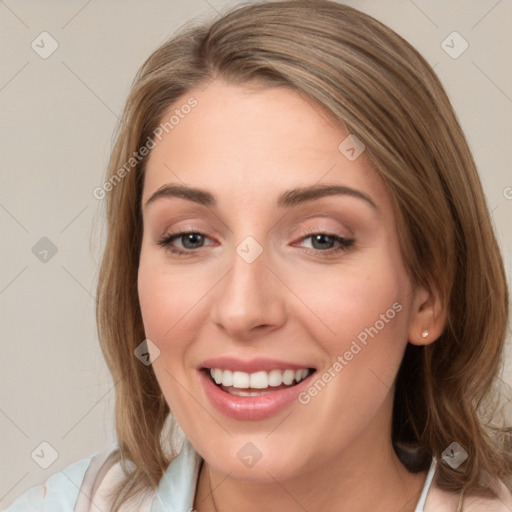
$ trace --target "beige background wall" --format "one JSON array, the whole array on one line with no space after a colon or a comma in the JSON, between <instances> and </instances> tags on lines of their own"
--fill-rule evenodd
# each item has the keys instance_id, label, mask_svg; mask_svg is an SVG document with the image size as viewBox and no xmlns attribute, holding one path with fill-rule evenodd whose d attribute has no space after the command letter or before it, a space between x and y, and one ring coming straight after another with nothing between
<instances>
[{"instance_id":1,"label":"beige background wall","mask_svg":"<svg viewBox=\"0 0 512 512\"><path fill-rule=\"evenodd\" d=\"M0 2L0 40L2 55L0 67L1 149L0 208L1 238L0 303L1 326L0 457L0 507L8 504L15 496L76 460L96 452L113 440L111 421L113 387L97 344L94 315L95 287L100 252L101 202L93 197L93 189L102 183L114 126L134 74L145 58L186 20L211 16L236 2L227 3L220 0L130 1L70 0L36 1L7 0ZM474 151L505 257L510 283L512 252L512 172L512 76L510 63L512 4L509 0L391 0L353 0L347 2L385 22L417 47L434 67L445 85ZM59 455L47 470L39 466L52 462L53 449L39 443L48 442ZM512 365L509 357L504 380L512 384ZM59 47L48 57L54 38ZM38 37L44 30L51 35Z\"/></svg>"}]
</instances>

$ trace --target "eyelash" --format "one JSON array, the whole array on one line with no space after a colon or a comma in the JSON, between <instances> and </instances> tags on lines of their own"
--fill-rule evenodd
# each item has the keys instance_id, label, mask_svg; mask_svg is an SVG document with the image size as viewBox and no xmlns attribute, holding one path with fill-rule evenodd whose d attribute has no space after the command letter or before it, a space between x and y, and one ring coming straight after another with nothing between
<instances>
[{"instance_id":1,"label":"eyelash","mask_svg":"<svg viewBox=\"0 0 512 512\"><path fill-rule=\"evenodd\" d=\"M315 249L308 249L307 254L322 255L326 258L335 253L348 251L354 244L355 240L342 237L332 233L313 231L304 233L300 240L301 241L308 239L315 235L321 235L330 237L336 242L340 244L338 247L330 248L325 250ZM174 240L189 234L197 234L203 237L208 238L205 234L199 231L180 231L182 232L169 233L162 236L157 242L158 245L163 247L172 253L181 256L191 255L201 248L193 249L185 249L185 250L174 247L171 245Z\"/></svg>"}]
</instances>

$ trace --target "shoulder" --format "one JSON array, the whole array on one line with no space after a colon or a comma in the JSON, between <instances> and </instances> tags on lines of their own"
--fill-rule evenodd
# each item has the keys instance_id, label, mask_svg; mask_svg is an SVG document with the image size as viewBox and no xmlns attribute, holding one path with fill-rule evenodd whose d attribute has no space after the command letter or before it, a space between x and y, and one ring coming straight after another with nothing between
<instances>
[{"instance_id":1,"label":"shoulder","mask_svg":"<svg viewBox=\"0 0 512 512\"><path fill-rule=\"evenodd\" d=\"M44 512L52 510L55 512L64 511L68 512L72 510L77 499L83 479L92 459L92 456L87 458L81 459L68 466L61 471L52 475L42 484L31 488L26 491L2 512Z\"/></svg>"},{"instance_id":2,"label":"shoulder","mask_svg":"<svg viewBox=\"0 0 512 512\"><path fill-rule=\"evenodd\" d=\"M463 512L510 512L512 509L512 495L510 491L501 481L496 481L492 486L495 491L495 495L487 497L470 495L467 495L464 500ZM454 512L458 511L459 495L441 489L433 483L425 505L424 512Z\"/></svg>"},{"instance_id":3,"label":"shoulder","mask_svg":"<svg viewBox=\"0 0 512 512\"><path fill-rule=\"evenodd\" d=\"M109 455L115 452L115 447L111 446L106 450L76 461L60 471L52 475L42 484L29 489L11 503L3 512L68 512L75 510L75 506L81 494L86 477L98 471L100 465L107 459Z\"/></svg>"},{"instance_id":4,"label":"shoulder","mask_svg":"<svg viewBox=\"0 0 512 512\"><path fill-rule=\"evenodd\" d=\"M113 446L90 457L78 461L52 476L42 485L29 489L2 512L93 512L110 510L115 496L114 491L117 485L124 480L125 474L117 456L117 446ZM156 494L155 511L160 512L171 510L190 510L192 507L199 468L202 458L186 440L179 455L172 460L162 478L156 493L151 490L126 502L120 509L124 512L148 512L151 508Z\"/></svg>"}]
</instances>

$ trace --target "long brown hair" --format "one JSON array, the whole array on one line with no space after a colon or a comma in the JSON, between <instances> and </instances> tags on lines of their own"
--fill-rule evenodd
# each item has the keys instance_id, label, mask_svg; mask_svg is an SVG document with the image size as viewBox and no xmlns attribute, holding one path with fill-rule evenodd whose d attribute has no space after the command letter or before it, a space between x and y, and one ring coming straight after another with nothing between
<instances>
[{"instance_id":1,"label":"long brown hair","mask_svg":"<svg viewBox=\"0 0 512 512\"><path fill-rule=\"evenodd\" d=\"M409 43L377 20L350 7L326 0L291 0L240 6L211 22L186 26L148 58L135 77L116 136L103 193L106 201L107 239L99 276L97 316L100 344L116 385L115 417L120 459L127 475L118 490L114 510L141 491L154 489L174 454L165 450L161 442L168 434L169 411L151 367L140 363L133 351L145 338L137 292L137 275L142 233L140 204L146 157L125 164L152 139L165 111L179 100L185 102L190 91L219 76L231 83L289 87L314 101L366 145L366 154L386 183L394 205L403 257L412 281L438 290L447 315L447 325L441 337L430 345L418 347L409 344L397 377L393 418L393 442L398 455L411 471L424 470L434 455L439 461L435 482L445 490L475 492L482 490L481 472L504 479L512 472L511 448L503 429L490 423L494 383L499 372L507 329L508 295L505 272L475 163L446 93L430 66ZM442 452L455 441L470 455L457 470L441 462Z\"/></svg>"}]
</instances>

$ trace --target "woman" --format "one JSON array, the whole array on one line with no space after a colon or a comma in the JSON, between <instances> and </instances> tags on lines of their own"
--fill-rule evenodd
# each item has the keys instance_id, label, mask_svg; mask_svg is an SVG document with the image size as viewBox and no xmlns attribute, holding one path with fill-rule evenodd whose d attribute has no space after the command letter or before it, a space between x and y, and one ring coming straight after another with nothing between
<instances>
[{"instance_id":1,"label":"woman","mask_svg":"<svg viewBox=\"0 0 512 512\"><path fill-rule=\"evenodd\" d=\"M489 415L506 332L508 300L505 273L475 165L446 93L426 61L398 35L369 16L331 1L295 1L243 6L208 25L187 27L152 54L139 71L128 99L102 191L107 201L108 238L99 278L97 315L101 345L116 384L117 449L78 462L20 498L7 510L144 510L159 511L306 510L395 512L512 510L512 498L507 487L512 469L510 439Z\"/></svg>"}]
</instances>

